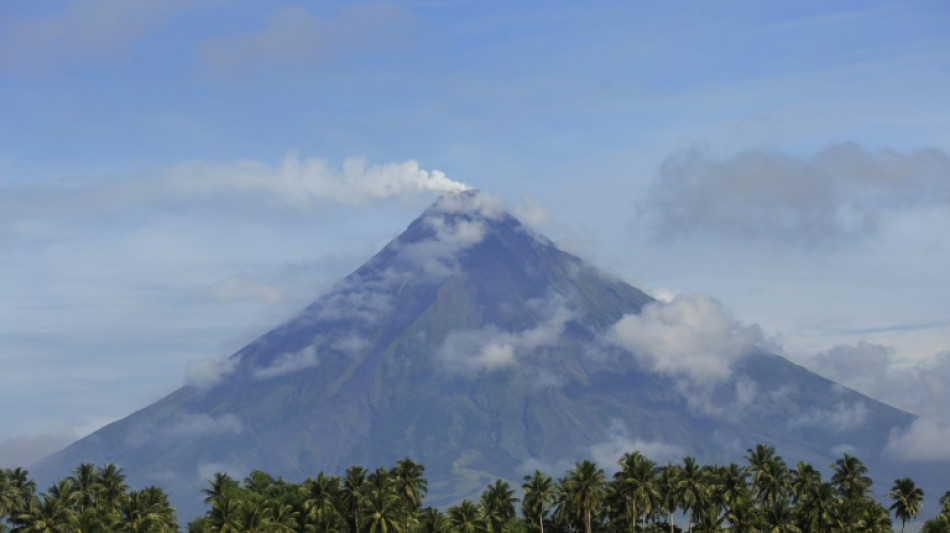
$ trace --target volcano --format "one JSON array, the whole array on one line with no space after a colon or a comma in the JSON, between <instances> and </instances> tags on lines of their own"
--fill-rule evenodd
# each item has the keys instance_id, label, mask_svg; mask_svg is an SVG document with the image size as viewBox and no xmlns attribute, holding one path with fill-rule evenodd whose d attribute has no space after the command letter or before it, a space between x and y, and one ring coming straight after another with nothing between
<instances>
[{"instance_id":1,"label":"volcano","mask_svg":"<svg viewBox=\"0 0 950 533\"><path fill-rule=\"evenodd\" d=\"M474 190L442 197L377 254L292 319L270 331L225 360L194 373L188 384L157 402L103 428L34 466L33 471L41 481L64 477L81 462L116 463L124 468L132 485L162 485L186 519L201 512L201 487L218 470L240 477L257 468L296 482L323 472L340 475L350 465L389 466L406 455L425 465L431 504L444 505L476 494L497 477L517 482L536 467L559 475L576 460L592 458L608 469L625 452L636 448L657 461L676 461L688 453L702 462L740 461L746 449L761 441L775 446L791 465L802 459L822 468L848 451L867 463L879 489L899 476L912 476L933 495L948 472L946 465L903 462L892 456L893 435L911 425L916 417L841 386L776 355L755 327L736 322L710 297L690 296L663 303L565 252L509 214L495 197Z\"/></svg>"}]
</instances>

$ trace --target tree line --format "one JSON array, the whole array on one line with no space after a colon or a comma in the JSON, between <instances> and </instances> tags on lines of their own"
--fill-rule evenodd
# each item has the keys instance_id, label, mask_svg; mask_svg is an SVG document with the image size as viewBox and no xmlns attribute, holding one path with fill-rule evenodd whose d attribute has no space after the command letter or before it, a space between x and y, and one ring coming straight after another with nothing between
<instances>
[{"instance_id":1,"label":"tree line","mask_svg":"<svg viewBox=\"0 0 950 533\"><path fill-rule=\"evenodd\" d=\"M728 532L733 533L892 532L897 522L901 531L921 513L924 493L910 478L895 479L882 504L873 497L866 465L849 453L833 462L828 480L812 465L801 461L791 469L770 445L760 444L747 450L746 464L702 465L693 457L684 457L681 462L659 465L635 450L618 459L619 470L611 476L591 460L578 461L558 479L540 470L524 476L519 498L515 487L500 478L487 486L477 499L466 499L444 510L423 504L428 488L424 466L406 457L390 468L369 469L353 465L341 475L320 473L297 484L257 470L239 481L224 473L215 474L202 491L208 511L185 526L188 533L280 533L303 532L348 533L540 533ZM24 468L0 469L0 533L8 531L31 533L116 532L141 533L168 533L180 531L175 512L162 488L153 486L131 491L122 469L110 464L99 467L84 464L40 494ZM940 498L940 512L923 524L923 533L950 533L950 490Z\"/></svg>"}]
</instances>

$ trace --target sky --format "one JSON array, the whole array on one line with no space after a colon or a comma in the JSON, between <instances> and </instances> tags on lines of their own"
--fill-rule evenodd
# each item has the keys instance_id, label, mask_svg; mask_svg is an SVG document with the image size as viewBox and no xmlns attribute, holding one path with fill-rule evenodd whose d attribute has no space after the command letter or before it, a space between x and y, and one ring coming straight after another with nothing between
<instances>
[{"instance_id":1,"label":"sky","mask_svg":"<svg viewBox=\"0 0 950 533\"><path fill-rule=\"evenodd\" d=\"M24 465L177 389L203 360L225 357L294 314L383 247L442 193L468 186L489 192L563 248L662 299L722 306L744 327L757 328L782 355L864 393L926 417L929 434L944 434L950 408L950 45L950 5L943 1L491 2L424 0L392 3L223 0L4 0L0 10L0 466Z\"/></svg>"}]
</instances>

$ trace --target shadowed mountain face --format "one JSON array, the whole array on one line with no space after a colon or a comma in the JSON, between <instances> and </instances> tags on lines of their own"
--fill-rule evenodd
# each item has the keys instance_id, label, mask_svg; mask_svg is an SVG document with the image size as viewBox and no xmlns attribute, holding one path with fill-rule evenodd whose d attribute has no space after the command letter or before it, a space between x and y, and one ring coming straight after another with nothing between
<instances>
[{"instance_id":1,"label":"shadowed mountain face","mask_svg":"<svg viewBox=\"0 0 950 533\"><path fill-rule=\"evenodd\" d=\"M712 299L693 295L662 304L628 284L603 275L522 225L486 193L469 192L443 197L378 254L293 319L260 337L225 361L194 373L187 385L158 402L104 428L39 463L32 469L42 484L65 475L81 462L114 462L124 467L133 485L157 484L168 489L185 519L202 511L200 490L217 470L240 477L255 468L298 481L320 472L341 473L348 465L388 466L406 455L426 465L431 504L446 504L477 493L499 476L515 482L536 467L558 476L577 459L592 458L609 469L623 452L636 448L660 462L692 455L705 462L738 461L755 442L772 443L791 464L803 459L823 468L847 450L868 463L879 490L900 475L916 476L925 489L941 490L934 469L890 459L890 432L909 426L915 417L844 388L770 353L756 328L734 322Z\"/></svg>"}]
</instances>

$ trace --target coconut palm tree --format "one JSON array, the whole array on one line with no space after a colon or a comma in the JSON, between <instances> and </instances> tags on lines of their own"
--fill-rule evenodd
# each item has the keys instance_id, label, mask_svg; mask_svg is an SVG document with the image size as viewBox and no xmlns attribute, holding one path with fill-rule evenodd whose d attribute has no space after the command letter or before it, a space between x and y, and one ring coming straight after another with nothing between
<instances>
[{"instance_id":1,"label":"coconut palm tree","mask_svg":"<svg viewBox=\"0 0 950 533\"><path fill-rule=\"evenodd\" d=\"M448 509L447 514L450 523L454 531L458 533L476 533L481 528L481 512L478 506L468 499L464 499L459 504Z\"/></svg>"},{"instance_id":2,"label":"coconut palm tree","mask_svg":"<svg viewBox=\"0 0 950 533\"><path fill-rule=\"evenodd\" d=\"M391 472L394 490L406 508L404 530L409 531L409 521L415 520L422 507L422 500L428 489L427 481L424 477L425 467L407 457L398 461Z\"/></svg>"},{"instance_id":3,"label":"coconut palm tree","mask_svg":"<svg viewBox=\"0 0 950 533\"><path fill-rule=\"evenodd\" d=\"M78 522L72 508L71 496L64 486L59 488L54 495L52 490L41 497L33 496L27 505L16 518L16 522L19 526L14 531L25 533L74 533L78 528Z\"/></svg>"},{"instance_id":4,"label":"coconut palm tree","mask_svg":"<svg viewBox=\"0 0 950 533\"><path fill-rule=\"evenodd\" d=\"M341 495L340 478L333 476L328 476L322 472L319 472L316 479L307 479L300 486L305 517L305 523L319 531L330 531L335 523L341 519L338 508Z\"/></svg>"},{"instance_id":5,"label":"coconut palm tree","mask_svg":"<svg viewBox=\"0 0 950 533\"><path fill-rule=\"evenodd\" d=\"M350 533L358 533L360 525L360 513L367 489L367 470L361 466L355 465L347 468L343 479L341 500L346 514L346 519Z\"/></svg>"},{"instance_id":6,"label":"coconut palm tree","mask_svg":"<svg viewBox=\"0 0 950 533\"><path fill-rule=\"evenodd\" d=\"M700 466L695 458L688 456L683 458L683 464L680 468L679 478L677 484L678 499L681 507L685 513L689 515L688 531L692 533L692 524L696 521L695 511L703 506L706 500L706 491L704 470Z\"/></svg>"},{"instance_id":7,"label":"coconut palm tree","mask_svg":"<svg viewBox=\"0 0 950 533\"><path fill-rule=\"evenodd\" d=\"M773 447L760 443L753 449L748 449L746 458L750 465L749 469L752 474L751 480L758 501L763 504L774 505L786 499L788 483L788 470L784 461L780 456L776 455Z\"/></svg>"},{"instance_id":8,"label":"coconut palm tree","mask_svg":"<svg viewBox=\"0 0 950 533\"><path fill-rule=\"evenodd\" d=\"M869 493L872 482L871 478L867 476L867 467L856 457L849 454L845 454L831 466L833 474L830 482L835 486L841 496L848 502L854 502L865 497Z\"/></svg>"},{"instance_id":9,"label":"coconut palm tree","mask_svg":"<svg viewBox=\"0 0 950 533\"><path fill-rule=\"evenodd\" d=\"M622 469L614 475L614 480L617 485L619 493L628 504L631 522L631 532L636 531L636 524L640 516L648 516L653 514L659 495L656 483L657 468L655 463L638 452L638 450L630 453L626 453L618 462Z\"/></svg>"},{"instance_id":10,"label":"coconut palm tree","mask_svg":"<svg viewBox=\"0 0 950 533\"><path fill-rule=\"evenodd\" d=\"M535 470L534 474L525 476L522 486L523 493L522 504L522 514L532 523L535 519L539 533L544 533L544 519L548 510L554 502L556 497L554 479L540 470Z\"/></svg>"},{"instance_id":11,"label":"coconut palm tree","mask_svg":"<svg viewBox=\"0 0 950 533\"><path fill-rule=\"evenodd\" d=\"M894 501L889 510L893 512L896 517L901 520L902 524L901 532L903 532L907 521L917 517L920 513L922 506L924 494L922 489L916 486L912 479L906 477L895 480L890 492L886 496Z\"/></svg>"},{"instance_id":12,"label":"coconut palm tree","mask_svg":"<svg viewBox=\"0 0 950 533\"><path fill-rule=\"evenodd\" d=\"M672 463L658 468L657 484L660 507L667 512L670 530L670 533L674 533L675 529L674 514L680 505L679 492L680 467Z\"/></svg>"},{"instance_id":13,"label":"coconut palm tree","mask_svg":"<svg viewBox=\"0 0 950 533\"><path fill-rule=\"evenodd\" d=\"M425 507L420 514L419 526L418 533L449 533L451 530L451 525L447 517L435 507Z\"/></svg>"},{"instance_id":14,"label":"coconut palm tree","mask_svg":"<svg viewBox=\"0 0 950 533\"><path fill-rule=\"evenodd\" d=\"M393 491L371 491L365 502L364 510L362 514L362 531L369 533L409 533L409 530L404 530L404 516L407 511L402 501Z\"/></svg>"},{"instance_id":15,"label":"coconut palm tree","mask_svg":"<svg viewBox=\"0 0 950 533\"><path fill-rule=\"evenodd\" d=\"M507 533L510 521L514 518L516 498L513 491L507 482L499 479L487 487L480 496L480 505L485 526L488 533Z\"/></svg>"},{"instance_id":16,"label":"coconut palm tree","mask_svg":"<svg viewBox=\"0 0 950 533\"><path fill-rule=\"evenodd\" d=\"M589 460L584 460L576 463L568 473L563 486L564 493L563 497L569 502L571 508L575 509L582 515L585 533L591 533L592 529L593 514L600 509L606 495L606 478L604 472L593 462Z\"/></svg>"}]
</instances>

